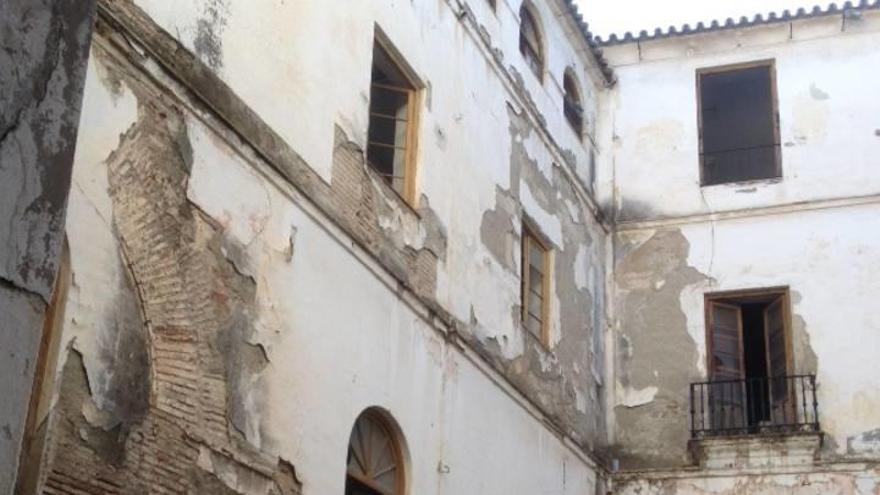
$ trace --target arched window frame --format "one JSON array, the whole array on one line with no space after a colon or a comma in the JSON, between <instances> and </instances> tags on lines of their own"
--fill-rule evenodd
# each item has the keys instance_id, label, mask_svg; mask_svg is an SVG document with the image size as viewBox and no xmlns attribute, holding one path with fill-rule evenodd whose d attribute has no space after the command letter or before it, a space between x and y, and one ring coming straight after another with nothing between
<instances>
[{"instance_id":1,"label":"arched window frame","mask_svg":"<svg viewBox=\"0 0 880 495\"><path fill-rule=\"evenodd\" d=\"M384 409L377 407L370 407L362 412L353 423L349 439L346 463L346 494L350 493L349 489L352 481L380 495L408 495L409 477L409 455L402 431L392 416ZM358 428L370 424L379 428L387 439L394 461L395 469L394 486L393 490L388 490L372 481L369 477L365 478L357 473L352 472L351 465L354 435Z\"/></svg>"},{"instance_id":2,"label":"arched window frame","mask_svg":"<svg viewBox=\"0 0 880 495\"><path fill-rule=\"evenodd\" d=\"M524 1L521 6L520 13L519 49L527 64L539 81L543 81L543 73L546 60L544 46L544 37L539 18L534 8L528 1Z\"/></svg>"},{"instance_id":3,"label":"arched window frame","mask_svg":"<svg viewBox=\"0 0 880 495\"><path fill-rule=\"evenodd\" d=\"M575 132L579 139L583 137L584 131L584 113L583 92L579 81L573 69L569 67L564 73L563 78L563 112L566 120Z\"/></svg>"}]
</instances>

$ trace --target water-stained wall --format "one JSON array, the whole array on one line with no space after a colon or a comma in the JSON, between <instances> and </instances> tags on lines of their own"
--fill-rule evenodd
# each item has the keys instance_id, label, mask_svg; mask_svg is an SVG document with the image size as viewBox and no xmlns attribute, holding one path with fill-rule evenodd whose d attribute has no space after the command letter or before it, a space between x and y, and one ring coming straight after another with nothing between
<instances>
[{"instance_id":1,"label":"water-stained wall","mask_svg":"<svg viewBox=\"0 0 880 495\"><path fill-rule=\"evenodd\" d=\"M870 10L788 23L784 22L746 29L611 46L605 49L620 79L609 95L610 112L603 116L614 150L600 168L612 182L598 190L615 217L614 264L614 454L625 468L670 468L697 462L688 452L690 420L689 383L707 380L705 293L784 286L790 292L792 372L817 374L819 418L824 437L822 460L877 459L876 429L880 423L878 378L864 367L879 346L880 322L874 313L880 232L880 184L876 173L878 101L862 97L877 87L877 44L880 13ZM775 68L781 142L782 178L745 183L700 187L695 77L697 69L771 59Z\"/></svg>"},{"instance_id":2,"label":"water-stained wall","mask_svg":"<svg viewBox=\"0 0 880 495\"><path fill-rule=\"evenodd\" d=\"M407 448L413 493L511 493L515 491L581 493L603 485L596 450L605 444L605 261L609 227L600 220L592 197L593 117L588 113L588 134L578 138L563 120L558 80L567 66L578 67L585 96L598 91L590 60L561 42L570 26L556 25L556 2L540 3L551 55L543 84L517 59L515 5L493 13L481 8L456 16L452 5L382 7L364 4L349 11L313 8L269 16L352 36L315 60L313 42L293 43L283 63L266 57L260 70L246 69L241 32L264 41L297 29L255 29L233 3L203 1L192 20L182 6L169 28L184 45L160 28L166 4L101 1L76 165L69 223L72 282L66 308L51 438L42 479L46 489L213 491L252 493L341 493L348 434L356 416L367 407L380 406L399 422ZM364 164L370 60L372 45L376 21L426 84L419 135L418 204L408 205ZM549 344L540 343L520 326L520 235L526 217L548 238L554 252ZM326 81L327 57L342 59L330 87L347 95L316 109L301 81ZM472 79L466 87L428 61L451 59ZM414 42L421 35L457 40L455 45ZM301 75L277 87L291 66ZM483 30L479 22L500 22L504 24ZM346 30L328 30L327 23L342 23ZM419 18L410 25L391 16ZM508 439L487 446L485 438Z\"/></svg>"},{"instance_id":3,"label":"water-stained wall","mask_svg":"<svg viewBox=\"0 0 880 495\"><path fill-rule=\"evenodd\" d=\"M0 390L3 400L0 404L0 493L11 493L17 477L20 453L26 449L35 432L29 427L28 408L41 352L44 322L49 312L63 251L65 215L90 34L94 11L94 1L66 2L8 0L0 5L0 134L0 290L0 374L3 378Z\"/></svg>"}]
</instances>

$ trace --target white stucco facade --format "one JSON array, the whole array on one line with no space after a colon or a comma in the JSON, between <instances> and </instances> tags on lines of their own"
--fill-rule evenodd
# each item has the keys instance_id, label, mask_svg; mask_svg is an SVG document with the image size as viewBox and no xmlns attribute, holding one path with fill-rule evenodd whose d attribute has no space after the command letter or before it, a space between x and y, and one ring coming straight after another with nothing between
<instances>
[{"instance_id":1,"label":"white stucco facade","mask_svg":"<svg viewBox=\"0 0 880 495\"><path fill-rule=\"evenodd\" d=\"M880 347L880 319L874 310L880 291L880 99L880 10L864 9L841 25L842 14L602 47L615 79L609 79L564 0L532 0L544 43L545 69L536 77L519 52L519 0L451 0L395 2L240 1L207 0L185 4L157 0L99 3L99 35L93 40L67 220L72 282L63 318L62 346L82 360L88 392L78 390L64 361L56 366L58 431L84 420L81 430L122 428L126 453L121 465L141 484L141 441L151 420L168 418L197 460L180 456L232 493L284 493L268 465L292 464L303 494L328 495L344 493L349 436L358 415L372 407L386 412L400 435L408 495L654 493L660 485L679 493L734 493L745 489L738 476L757 476L768 487L800 487L801 475L823 487L858 486L861 494L877 490L880 453L880 379L871 371ZM705 294L784 286L791 296L795 372L816 374L823 442L819 465L730 468L717 476L697 474L688 450L687 384L706 380ZM782 177L758 182L700 187L695 73L700 68L773 59L782 146ZM372 55L376 35L388 41L420 81L415 203L407 204L366 166ZM547 342L540 342L521 324L521 238L524 221L535 227L551 249ZM563 73L575 73L584 109L584 133L579 137L563 116ZM120 398L120 390L141 374L150 380L143 412ZM652 483L651 471L660 469L665 484ZM147 355L144 371L131 364Z\"/></svg>"}]
</instances>

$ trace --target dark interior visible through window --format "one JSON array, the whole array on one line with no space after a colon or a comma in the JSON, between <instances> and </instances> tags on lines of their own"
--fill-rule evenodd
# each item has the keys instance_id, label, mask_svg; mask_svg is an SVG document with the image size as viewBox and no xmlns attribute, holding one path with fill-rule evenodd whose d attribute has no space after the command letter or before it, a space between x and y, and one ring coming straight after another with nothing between
<instances>
[{"instance_id":1,"label":"dark interior visible through window","mask_svg":"<svg viewBox=\"0 0 880 495\"><path fill-rule=\"evenodd\" d=\"M780 413L786 406L790 384L786 377L789 373L788 339L786 309L788 299L786 291L768 291L722 296L713 296L707 299L707 310L709 362L710 379L715 382L739 381L736 386L716 388L715 406L720 401L726 410L746 417L733 419L738 423L744 419L748 426L757 426L774 418L770 415ZM731 420L720 416L712 419L719 423Z\"/></svg>"},{"instance_id":2,"label":"dark interior visible through window","mask_svg":"<svg viewBox=\"0 0 880 495\"><path fill-rule=\"evenodd\" d=\"M375 42L373 53L372 77L369 110L369 123L367 157L368 163L396 192L409 201L412 195L412 154L415 137L414 127L415 113L415 105L414 96L416 87L381 44Z\"/></svg>"},{"instance_id":3,"label":"dark interior visible through window","mask_svg":"<svg viewBox=\"0 0 880 495\"><path fill-rule=\"evenodd\" d=\"M580 138L583 132L583 109L581 97L574 75L567 70L563 77L564 103L563 108L566 119Z\"/></svg>"},{"instance_id":4,"label":"dark interior visible through window","mask_svg":"<svg viewBox=\"0 0 880 495\"><path fill-rule=\"evenodd\" d=\"M536 76L541 80L544 63L544 58L540 33L536 18L528 4L524 2L521 7L520 12L520 26L519 49L526 62Z\"/></svg>"},{"instance_id":5,"label":"dark interior visible through window","mask_svg":"<svg viewBox=\"0 0 880 495\"><path fill-rule=\"evenodd\" d=\"M698 72L699 102L701 181L703 185L709 185L781 177L780 156L775 98L773 65L769 62L755 65L730 69L709 69Z\"/></svg>"}]
</instances>

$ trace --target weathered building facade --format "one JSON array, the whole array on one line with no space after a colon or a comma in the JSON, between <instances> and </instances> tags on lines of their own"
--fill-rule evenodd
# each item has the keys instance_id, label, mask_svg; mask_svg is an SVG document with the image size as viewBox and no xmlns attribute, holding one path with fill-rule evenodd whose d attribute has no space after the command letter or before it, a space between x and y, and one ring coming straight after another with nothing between
<instances>
[{"instance_id":1,"label":"weathered building facade","mask_svg":"<svg viewBox=\"0 0 880 495\"><path fill-rule=\"evenodd\" d=\"M35 417L17 477L22 493L502 494L687 493L876 493L880 488L880 381L871 370L880 341L880 321L873 311L880 257L879 148L880 2L681 34L595 41L568 0L365 2L283 2L98 0L65 225L67 241L50 307L31 413Z\"/></svg>"}]
</instances>

